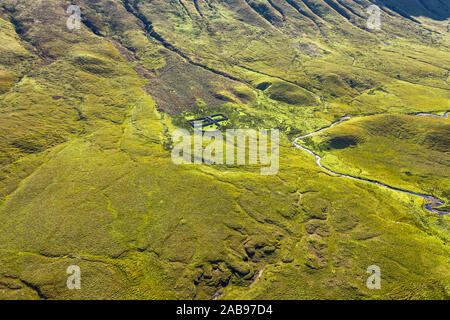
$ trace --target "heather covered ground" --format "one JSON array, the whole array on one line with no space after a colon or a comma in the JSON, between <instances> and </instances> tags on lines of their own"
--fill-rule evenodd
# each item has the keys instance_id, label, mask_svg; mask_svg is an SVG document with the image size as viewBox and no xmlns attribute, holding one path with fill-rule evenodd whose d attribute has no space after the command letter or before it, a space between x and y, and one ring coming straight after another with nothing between
<instances>
[{"instance_id":1,"label":"heather covered ground","mask_svg":"<svg viewBox=\"0 0 450 320\"><path fill-rule=\"evenodd\" d=\"M449 118L413 116L420 111L441 115L450 108L449 6L445 1L289 0L72 0L0 0L0 235L0 299L257 299L448 299L450 294L449 217L428 212L423 198L390 190L370 183L333 176L318 167L313 156L291 145L296 137L327 126L347 114L351 119L302 141L323 157L322 164L338 172L370 179L442 199L449 210ZM171 159L172 133L176 128L190 128L187 120L219 112L230 118L224 128L280 129L280 163L277 175L264 176L256 166L212 165L175 165ZM366 8L375 3L382 8L382 30L368 30ZM374 291L366 288L367 266L378 265L382 273L382 288ZM78 265L82 271L82 290L67 290L67 266ZM82 22L80 30L68 30L66 9L71 3L81 7Z\"/></svg>"}]
</instances>

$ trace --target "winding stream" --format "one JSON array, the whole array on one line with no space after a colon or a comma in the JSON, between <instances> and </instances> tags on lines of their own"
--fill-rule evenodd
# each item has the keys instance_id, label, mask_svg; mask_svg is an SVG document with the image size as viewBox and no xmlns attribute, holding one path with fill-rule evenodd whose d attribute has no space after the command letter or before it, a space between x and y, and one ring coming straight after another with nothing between
<instances>
[{"instance_id":1,"label":"winding stream","mask_svg":"<svg viewBox=\"0 0 450 320\"><path fill-rule=\"evenodd\" d=\"M339 124L344 121L350 119L350 117L344 116L339 120L333 123L329 126L325 127L302 136L297 137L293 142L294 146L307 152L314 156L316 160L317 165L323 170L330 174L334 175L338 177L343 177L355 180L368 182L386 188L396 191L413 195L418 196L429 200L425 207L428 211L442 215L449 214L449 211L441 211L434 208L444 204L443 201L430 195L418 193L387 185L375 180L358 177L353 176L335 172L325 167L321 164L322 158L317 154L311 150L305 147L298 144L298 141L328 129L334 126ZM448 114L450 111L448 111L442 116L426 113L417 113L416 116L428 116L444 118L448 118Z\"/></svg>"}]
</instances>

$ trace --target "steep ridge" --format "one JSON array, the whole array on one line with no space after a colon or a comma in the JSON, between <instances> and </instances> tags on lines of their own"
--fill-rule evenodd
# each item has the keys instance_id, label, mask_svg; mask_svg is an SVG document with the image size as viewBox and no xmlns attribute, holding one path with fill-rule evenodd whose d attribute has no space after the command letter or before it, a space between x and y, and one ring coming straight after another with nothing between
<instances>
[{"instance_id":1,"label":"steep ridge","mask_svg":"<svg viewBox=\"0 0 450 320\"><path fill-rule=\"evenodd\" d=\"M0 0L0 277L0 298L64 299L448 299L448 216L424 209L422 199L354 179L338 179L292 147L290 140L337 122L343 113L353 118L443 112L450 108L448 78L449 69L448 6L445 1L309 0L72 0L81 10L81 29L67 29L67 1L61 0ZM187 120L223 112L230 120L223 128L274 129L280 130L280 171L274 176L261 176L259 166L217 165L175 165L171 159L172 133L177 128L190 129ZM366 288L366 269L377 263L385 276L381 291ZM83 273L82 290L66 290L68 265L79 265ZM368 6L378 4L383 12L381 30L367 29ZM445 140L439 130L423 135L439 148ZM373 165L379 166L377 155L391 151L377 144ZM438 165L444 166L447 160L441 151ZM406 176L415 163L403 167Z\"/></svg>"}]
</instances>

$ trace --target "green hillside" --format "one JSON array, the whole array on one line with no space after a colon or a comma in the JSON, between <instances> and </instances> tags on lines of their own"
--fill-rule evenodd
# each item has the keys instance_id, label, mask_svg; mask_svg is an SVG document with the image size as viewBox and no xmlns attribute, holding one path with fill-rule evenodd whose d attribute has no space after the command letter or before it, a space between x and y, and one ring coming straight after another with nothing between
<instances>
[{"instance_id":1,"label":"green hillside","mask_svg":"<svg viewBox=\"0 0 450 320\"><path fill-rule=\"evenodd\" d=\"M294 138L328 126L345 115L353 118L301 141L323 157L322 165L334 171L373 180L444 200L441 209L448 211L450 198L449 172L450 118L413 115L421 111L441 115L450 108L450 38L449 33L450 7L445 1L289 0L72 0L0 0L0 223L0 299L450 299L449 215L439 215L426 209L427 200L367 182L338 177L320 168L311 154L292 145ZM217 165L175 165L171 159L172 133L179 128L191 129L187 120L219 113L229 118L223 129L280 129L280 161L277 175L261 175L259 166ZM66 268L77 264L82 270L82 290L68 290ZM368 266L377 264L382 270L382 289L370 290L366 285ZM381 6L381 30L367 29L368 7L373 4ZM81 29L69 30L67 24L69 4L81 7Z\"/></svg>"}]
</instances>

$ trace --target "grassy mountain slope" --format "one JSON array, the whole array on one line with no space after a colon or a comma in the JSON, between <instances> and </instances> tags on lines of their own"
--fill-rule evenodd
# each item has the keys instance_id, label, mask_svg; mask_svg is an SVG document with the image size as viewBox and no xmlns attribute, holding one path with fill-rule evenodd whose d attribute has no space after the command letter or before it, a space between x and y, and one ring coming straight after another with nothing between
<instances>
[{"instance_id":1,"label":"grassy mountain slope","mask_svg":"<svg viewBox=\"0 0 450 320\"><path fill-rule=\"evenodd\" d=\"M324 127L346 114L359 117L325 134L340 134L348 129L366 141L357 148L323 151L336 167L350 171L359 168L366 177L381 173L386 181L448 197L444 186L448 164L448 120L419 119L399 114L450 109L448 77L449 64L448 7L443 1L414 1L414 6L398 0L383 6L383 26L381 31L366 30L366 7L379 1L321 0L140 1L126 0L68 1L59 0L0 0L0 211L0 298L53 299L209 299L218 294L223 298L354 299L449 299L449 216L436 216L425 210L423 200L366 183L329 176L317 167L312 156L291 146L294 137ZM178 127L188 127L185 117L205 115L221 112L230 117L229 128L278 128L281 132L280 171L276 176L261 176L258 168L250 166L175 166L170 158L171 132ZM75 264L82 268L82 289L71 291L66 289L66 267ZM80 5L83 17L81 30L69 31L66 26L68 4ZM367 266L380 265L383 282L381 291L366 289ZM406 137L397 131L398 121L404 125ZM385 157L389 152L396 154L392 161ZM376 133L388 124L386 134ZM438 146L432 155L425 150Z\"/></svg>"}]
</instances>

